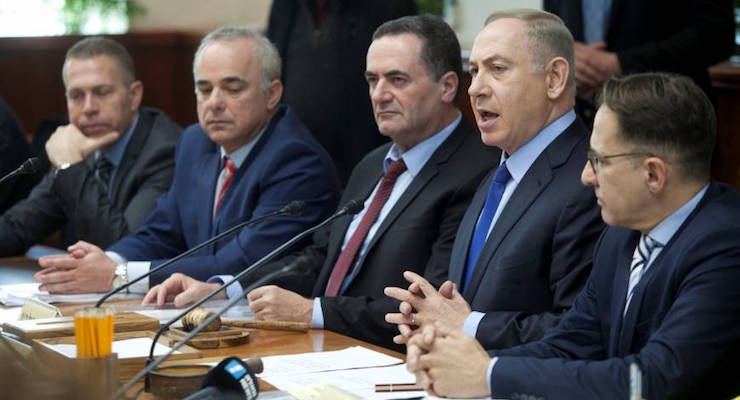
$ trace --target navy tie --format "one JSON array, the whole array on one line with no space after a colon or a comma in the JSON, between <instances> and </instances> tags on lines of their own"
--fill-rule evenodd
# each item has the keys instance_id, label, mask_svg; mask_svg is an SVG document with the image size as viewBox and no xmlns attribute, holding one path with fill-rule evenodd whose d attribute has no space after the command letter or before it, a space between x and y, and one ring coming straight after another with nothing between
<instances>
[{"instance_id":1,"label":"navy tie","mask_svg":"<svg viewBox=\"0 0 740 400\"><path fill-rule=\"evenodd\" d=\"M487 238L489 229L500 203L507 183L511 177L504 161L497 169L494 175L493 180L489 189L485 204L479 219L472 239L470 244L462 288L463 286L463 292L467 289L477 261L484 246Z\"/></svg>"}]
</instances>

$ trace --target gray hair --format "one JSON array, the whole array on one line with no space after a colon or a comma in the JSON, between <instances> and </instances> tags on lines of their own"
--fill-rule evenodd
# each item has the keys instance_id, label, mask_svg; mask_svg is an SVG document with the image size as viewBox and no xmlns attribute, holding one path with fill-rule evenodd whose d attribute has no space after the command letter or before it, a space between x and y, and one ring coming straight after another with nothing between
<instances>
[{"instance_id":1,"label":"gray hair","mask_svg":"<svg viewBox=\"0 0 740 400\"><path fill-rule=\"evenodd\" d=\"M528 39L528 44L533 60L533 68L541 72L547 63L555 57L562 57L569 63L568 86L575 87L574 38L560 18L554 14L540 10L530 9L512 9L493 13L486 19L485 26L496 20L509 18L520 20L527 24L526 34Z\"/></svg>"},{"instance_id":2,"label":"gray hair","mask_svg":"<svg viewBox=\"0 0 740 400\"><path fill-rule=\"evenodd\" d=\"M130 84L135 80L136 73L132 58L124 46L113 40L102 37L97 36L85 38L79 41L69 48L66 54L62 72L62 78L66 87L66 76L67 62L71 59L89 59L102 56L110 57L117 64L121 79L126 84Z\"/></svg>"},{"instance_id":3,"label":"gray hair","mask_svg":"<svg viewBox=\"0 0 740 400\"><path fill-rule=\"evenodd\" d=\"M274 45L263 35L255 31L240 27L221 27L206 35L202 40L198 48L195 53L193 63L193 73L195 77L196 67L200 62L202 54L206 47L216 42L227 41L232 41L240 39L248 39L253 43L256 54L260 59L261 63L261 82L262 92L266 91L272 81L280 79L282 64L280 56Z\"/></svg>"}]
</instances>

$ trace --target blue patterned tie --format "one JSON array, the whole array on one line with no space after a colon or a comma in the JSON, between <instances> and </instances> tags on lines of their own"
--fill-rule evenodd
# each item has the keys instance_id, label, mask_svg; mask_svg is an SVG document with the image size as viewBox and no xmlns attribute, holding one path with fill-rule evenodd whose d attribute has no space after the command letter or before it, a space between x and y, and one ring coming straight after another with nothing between
<instances>
[{"instance_id":1,"label":"blue patterned tie","mask_svg":"<svg viewBox=\"0 0 740 400\"><path fill-rule=\"evenodd\" d=\"M487 238L489 229L495 214L502 198L507 183L511 177L504 161L497 169L494 175L493 180L489 189L485 204L479 219L472 239L470 245L462 287L464 292L468 286L476 264Z\"/></svg>"},{"instance_id":2,"label":"blue patterned tie","mask_svg":"<svg viewBox=\"0 0 740 400\"><path fill-rule=\"evenodd\" d=\"M647 235L642 235L638 244L634 252L630 270L630 274L627 295L623 316L626 314L636 286L637 285L647 269L648 262L653 251L657 248L663 247L664 246Z\"/></svg>"}]
</instances>

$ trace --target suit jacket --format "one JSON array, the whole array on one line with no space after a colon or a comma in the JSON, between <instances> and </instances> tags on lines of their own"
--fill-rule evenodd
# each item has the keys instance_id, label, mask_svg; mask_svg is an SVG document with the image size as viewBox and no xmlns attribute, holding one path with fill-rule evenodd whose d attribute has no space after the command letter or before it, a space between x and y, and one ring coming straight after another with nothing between
<instances>
[{"instance_id":1,"label":"suit jacket","mask_svg":"<svg viewBox=\"0 0 740 400\"><path fill-rule=\"evenodd\" d=\"M621 228L607 228L596 247L594 258L594 270L584 290L558 326L548 331L543 340L495 353L500 357L493 370L491 381L493 397L509 398L512 392L552 399L596 398L603 399L624 399L629 397L629 368L631 363L639 364L642 372L643 399L691 398L709 399L730 398L740 394L740 382L737 378L737 361L740 356L740 237L740 197L734 189L722 184L712 183L701 201L651 264L636 287L626 317L622 317L629 277L629 266L641 233Z\"/></svg>"},{"instance_id":2,"label":"suit jacket","mask_svg":"<svg viewBox=\"0 0 740 400\"><path fill-rule=\"evenodd\" d=\"M34 155L25 133L16 117L2 97L0 97L0 177L4 176L19 167L25 160ZM0 213L4 212L17 202L25 198L45 173L40 170L35 173L18 177L4 183L0 187Z\"/></svg>"},{"instance_id":3,"label":"suit jacket","mask_svg":"<svg viewBox=\"0 0 740 400\"><path fill-rule=\"evenodd\" d=\"M168 192L157 200L156 208L139 230L110 247L111 251L117 252L129 260L152 260L152 267L242 222L277 210L294 200L302 200L307 204L303 216L276 217L244 228L234 237L220 242L176 263L172 267L150 276L150 285L158 284L174 272L180 272L200 280L221 274L234 275L298 233L322 220L336 206L337 190L337 178L328 156L288 107L281 106L234 176L214 220L212 212L217 181L221 166L220 147L208 137L197 123L186 129L176 151L174 180Z\"/></svg>"},{"instance_id":4,"label":"suit jacket","mask_svg":"<svg viewBox=\"0 0 740 400\"><path fill-rule=\"evenodd\" d=\"M333 222L330 227L316 233L312 245L278 262L278 266L290 264L314 270L313 279L304 279L303 282L316 282L312 289L295 285L286 285L288 289L320 297L325 328L337 332L387 347L393 347L392 337L398 332L395 326L385 322L384 315L398 310L398 302L384 295L383 290L386 286L406 287L408 284L402 276L402 271L411 270L423 275L435 285L439 285L446 279L450 252L458 224L478 184L484 175L498 160L499 150L485 147L480 141L479 135L462 122L434 153L408 187L383 221L369 244L364 258L347 278L349 282L338 297L323 297L333 267L340 253L344 237L352 220L351 216L342 217ZM340 203L355 199L365 200L371 193L383 174L383 160L391 145L386 144L369 153L354 169Z\"/></svg>"},{"instance_id":5,"label":"suit jacket","mask_svg":"<svg viewBox=\"0 0 740 400\"><path fill-rule=\"evenodd\" d=\"M479 325L477 338L485 348L504 348L539 339L546 329L556 324L561 314L571 306L591 270L592 249L603 227L593 190L582 185L580 181L581 172L585 164L589 137L578 118L542 152L524 176L503 209L480 255L468 286L462 294L474 310L487 313ZM493 176L493 171L481 184L461 223L453 249L448 277L460 288L470 243Z\"/></svg>"},{"instance_id":6,"label":"suit jacket","mask_svg":"<svg viewBox=\"0 0 740 400\"><path fill-rule=\"evenodd\" d=\"M112 185L112 196L108 196L108 189L95 178L93 154L66 169L48 173L24 201L18 203L0 217L0 255L6 256L21 254L30 246L39 242L58 229L63 229L62 242L65 247L79 240L84 240L102 247L108 246L138 227L153 208L156 198L167 190L172 180L174 149L182 129L161 112L151 108L141 108L137 125L127 146Z\"/></svg>"},{"instance_id":7,"label":"suit jacket","mask_svg":"<svg viewBox=\"0 0 740 400\"><path fill-rule=\"evenodd\" d=\"M386 137L379 134L375 122L364 75L367 52L374 30L386 21L418 13L413 0L382 0L366 1L344 0L326 0L321 23L316 22L316 2L312 0L274 0L271 5L266 35L276 45L283 62L282 80L284 85L284 98L328 152L337 167L342 184L346 183L353 168L367 153L387 141Z\"/></svg>"},{"instance_id":8,"label":"suit jacket","mask_svg":"<svg viewBox=\"0 0 740 400\"><path fill-rule=\"evenodd\" d=\"M710 88L707 67L730 56L734 49L734 23L732 2L725 0L692 0L679 3L669 0L612 0L605 40L608 50L616 52L624 74L653 71L675 72L692 77L706 91ZM561 17L577 41L583 41L582 0L544 0L542 8Z\"/></svg>"}]
</instances>

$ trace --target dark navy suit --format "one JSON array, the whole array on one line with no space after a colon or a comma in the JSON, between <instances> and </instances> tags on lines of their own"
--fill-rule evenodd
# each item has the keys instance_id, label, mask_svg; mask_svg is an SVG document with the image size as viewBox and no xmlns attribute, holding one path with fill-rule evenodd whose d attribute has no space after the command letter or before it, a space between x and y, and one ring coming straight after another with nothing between
<instances>
[{"instance_id":1,"label":"dark navy suit","mask_svg":"<svg viewBox=\"0 0 740 400\"><path fill-rule=\"evenodd\" d=\"M558 326L548 331L542 340L495 353L499 358L491 375L492 396L496 398L599 399L627 399L629 395L629 365L636 362L641 368L643 376L643 399L681 398L702 399L732 398L740 393L737 365L740 355L740 197L735 190L721 184L712 183L701 201L652 263L636 287L627 316L623 318L630 262L641 233L623 228L607 228L597 245L594 256L594 269L584 289Z\"/></svg>"},{"instance_id":2,"label":"dark navy suit","mask_svg":"<svg viewBox=\"0 0 740 400\"><path fill-rule=\"evenodd\" d=\"M212 215L216 184L222 163L220 147L208 138L198 123L186 129L176 151L174 181L168 192L158 199L155 210L138 231L114 244L109 250L119 253L130 261L152 260L152 268L166 259L174 256L241 222L279 209L293 200L302 200L307 204L303 216L272 218L241 230L236 237L224 240L151 276L150 285L158 284L174 272L180 272L200 280L221 274L236 274L296 234L325 218L336 206L338 181L328 156L290 109L284 105L278 111L234 176L215 219Z\"/></svg>"}]
</instances>

